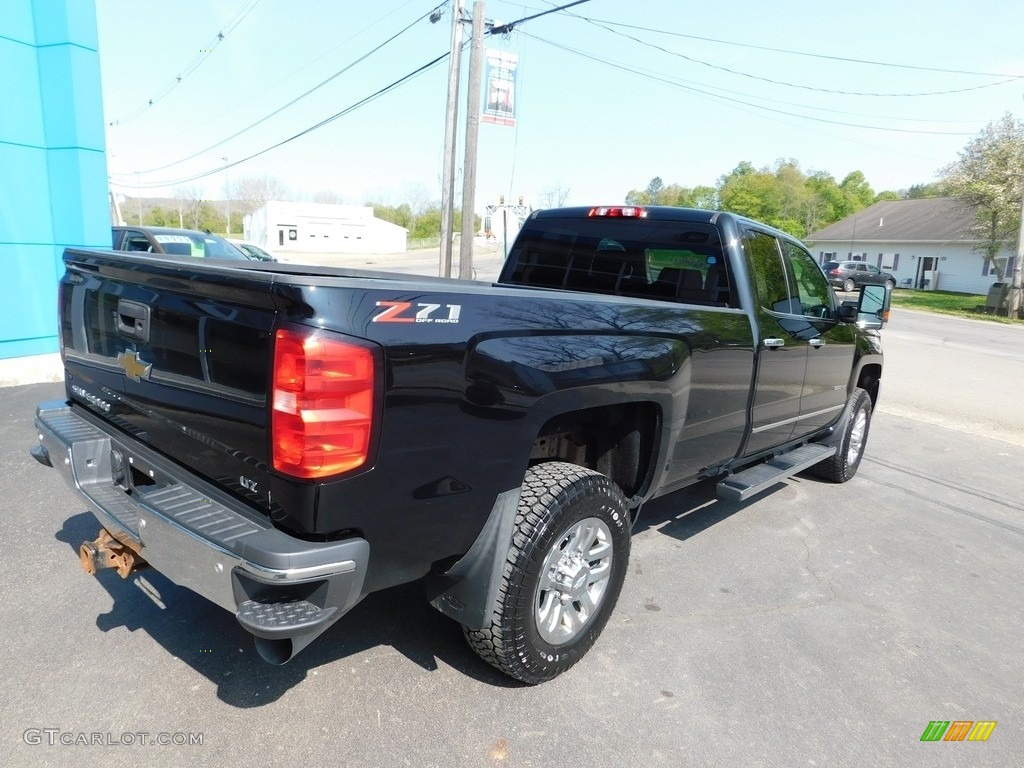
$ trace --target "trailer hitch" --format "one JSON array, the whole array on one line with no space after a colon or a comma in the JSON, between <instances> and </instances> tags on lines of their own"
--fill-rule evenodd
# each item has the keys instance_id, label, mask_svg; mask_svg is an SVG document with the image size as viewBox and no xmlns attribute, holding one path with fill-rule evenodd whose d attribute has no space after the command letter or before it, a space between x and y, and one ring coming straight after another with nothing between
<instances>
[{"instance_id":1,"label":"trailer hitch","mask_svg":"<svg viewBox=\"0 0 1024 768\"><path fill-rule=\"evenodd\" d=\"M81 544L79 551L80 560L85 571L90 575L96 575L98 570L112 568L116 569L121 578L126 579L133 572L148 564L139 552L114 538L106 529L101 529L95 541L86 541Z\"/></svg>"}]
</instances>

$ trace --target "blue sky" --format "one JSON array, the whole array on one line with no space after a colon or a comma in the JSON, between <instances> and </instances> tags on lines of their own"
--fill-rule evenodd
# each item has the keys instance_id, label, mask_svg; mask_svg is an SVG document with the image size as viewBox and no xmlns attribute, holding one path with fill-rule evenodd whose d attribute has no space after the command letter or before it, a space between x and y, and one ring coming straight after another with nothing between
<instances>
[{"instance_id":1,"label":"blue sky","mask_svg":"<svg viewBox=\"0 0 1024 768\"><path fill-rule=\"evenodd\" d=\"M930 181L980 129L1005 112L1024 117L1024 4L1018 0L899 0L834 3L797 0L696 2L687 0L594 0L526 23L508 35L489 37L486 46L519 54L518 126L481 125L476 210L504 194L537 205L552 187L568 189L571 204L614 203L658 174L666 183L711 184L742 161L769 167L779 158L794 158L805 171L827 171L838 179L860 169L877 192ZM175 0L96 0L109 168L114 187L129 195L157 196L200 184L206 197L222 198L225 179L267 174L279 178L300 200L328 190L350 203L440 200L447 60L320 129L225 171L217 169L266 149L332 116L428 63L449 49L451 4L436 25L424 18L438 3L434 0ZM489 1L487 18L507 22L568 3ZM328 84L286 108L287 103L339 72ZM408 26L394 41L354 63Z\"/></svg>"}]
</instances>

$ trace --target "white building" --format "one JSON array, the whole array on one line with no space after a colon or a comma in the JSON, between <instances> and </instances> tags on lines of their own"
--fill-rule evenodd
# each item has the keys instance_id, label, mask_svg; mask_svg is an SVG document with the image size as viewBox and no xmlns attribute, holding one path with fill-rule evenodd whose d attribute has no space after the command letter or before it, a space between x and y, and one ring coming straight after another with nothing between
<instances>
[{"instance_id":1,"label":"white building","mask_svg":"<svg viewBox=\"0 0 1024 768\"><path fill-rule=\"evenodd\" d=\"M245 217L244 226L245 239L274 251L309 253L404 253L407 249L407 229L375 217L372 207L298 202L268 201L263 207Z\"/></svg>"},{"instance_id":2,"label":"white building","mask_svg":"<svg viewBox=\"0 0 1024 768\"><path fill-rule=\"evenodd\" d=\"M899 287L925 287L929 289L979 294L986 294L992 284L1003 279L976 248L981 242L969 234L974 214L961 208L956 200L949 198L929 198L880 202L808 236L807 240L820 263L831 260L853 260L867 262L895 275ZM998 256L1012 273L1014 254L1005 247Z\"/></svg>"}]
</instances>

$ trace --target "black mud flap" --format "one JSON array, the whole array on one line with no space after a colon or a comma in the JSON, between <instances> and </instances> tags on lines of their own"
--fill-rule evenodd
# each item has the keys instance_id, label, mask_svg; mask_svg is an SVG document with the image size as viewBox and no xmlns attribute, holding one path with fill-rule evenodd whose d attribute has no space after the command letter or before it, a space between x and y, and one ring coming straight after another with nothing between
<instances>
[{"instance_id":1,"label":"black mud flap","mask_svg":"<svg viewBox=\"0 0 1024 768\"><path fill-rule=\"evenodd\" d=\"M430 577L427 582L428 595L433 606L442 613L469 628L479 630L490 625L506 558L509 550L521 490L517 488L499 495L483 528L467 553L446 573Z\"/></svg>"}]
</instances>

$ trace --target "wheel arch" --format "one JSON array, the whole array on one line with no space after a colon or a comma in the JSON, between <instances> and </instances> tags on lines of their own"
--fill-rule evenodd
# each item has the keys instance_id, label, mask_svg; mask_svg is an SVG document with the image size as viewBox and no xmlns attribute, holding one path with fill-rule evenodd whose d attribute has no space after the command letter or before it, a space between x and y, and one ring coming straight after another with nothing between
<instances>
[{"instance_id":1,"label":"wheel arch","mask_svg":"<svg viewBox=\"0 0 1024 768\"><path fill-rule=\"evenodd\" d=\"M855 387L863 389L869 394L872 402L872 408L877 407L882 373L881 357L871 356L862 359L858 368L853 372L848 391L852 391Z\"/></svg>"},{"instance_id":2,"label":"wheel arch","mask_svg":"<svg viewBox=\"0 0 1024 768\"><path fill-rule=\"evenodd\" d=\"M641 400L595 406L567 411L549 417L538 429L529 457L529 466L548 461L561 461L595 470L606 476L619 486L628 499L640 495L650 486L660 444L663 419L661 406L655 401Z\"/></svg>"}]
</instances>

